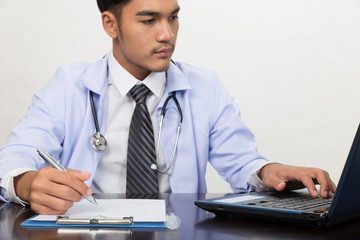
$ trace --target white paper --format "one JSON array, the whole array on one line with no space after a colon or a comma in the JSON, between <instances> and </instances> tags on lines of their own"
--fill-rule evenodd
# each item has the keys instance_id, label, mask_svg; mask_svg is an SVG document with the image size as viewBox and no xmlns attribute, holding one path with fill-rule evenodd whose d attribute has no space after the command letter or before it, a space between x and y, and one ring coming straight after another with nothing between
<instances>
[{"instance_id":1,"label":"white paper","mask_svg":"<svg viewBox=\"0 0 360 240\"><path fill-rule=\"evenodd\" d=\"M95 205L89 202L85 199L82 199L81 201L74 204L66 213L60 216L67 216L73 218L84 218L88 219L95 218L99 219L106 218L112 218L133 217L135 222L164 222L166 219L166 207L165 200L157 199L96 199L98 206ZM56 217L59 215L39 215L31 219L37 221L56 221Z\"/></svg>"}]
</instances>

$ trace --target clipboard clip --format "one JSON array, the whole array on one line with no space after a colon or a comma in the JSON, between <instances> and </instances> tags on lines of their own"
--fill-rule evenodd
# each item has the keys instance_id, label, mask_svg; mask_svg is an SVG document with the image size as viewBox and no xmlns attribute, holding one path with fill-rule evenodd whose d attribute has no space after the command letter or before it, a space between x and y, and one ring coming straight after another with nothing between
<instances>
[{"instance_id":1,"label":"clipboard clip","mask_svg":"<svg viewBox=\"0 0 360 240\"><path fill-rule=\"evenodd\" d=\"M65 225L67 224L84 225L88 224L88 225L92 224L99 225L129 225L133 224L133 217L116 218L112 219L108 218L101 219L91 218L93 219L79 218L72 218L65 216L57 216L56 220L56 224L61 224Z\"/></svg>"}]
</instances>

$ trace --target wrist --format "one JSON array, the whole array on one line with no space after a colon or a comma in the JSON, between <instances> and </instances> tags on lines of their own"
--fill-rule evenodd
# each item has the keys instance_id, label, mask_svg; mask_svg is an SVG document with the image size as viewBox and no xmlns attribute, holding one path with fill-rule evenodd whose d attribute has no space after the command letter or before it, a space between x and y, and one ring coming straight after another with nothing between
<instances>
[{"instance_id":1,"label":"wrist","mask_svg":"<svg viewBox=\"0 0 360 240\"><path fill-rule=\"evenodd\" d=\"M265 177L267 171L278 165L282 165L279 163L269 163L265 165L258 171L258 173L257 174L260 180L263 181L264 175Z\"/></svg>"},{"instance_id":2,"label":"wrist","mask_svg":"<svg viewBox=\"0 0 360 240\"><path fill-rule=\"evenodd\" d=\"M37 171L29 171L14 177L14 188L16 196L21 199L21 200L26 202L30 202L30 193L31 185L33 180L37 174Z\"/></svg>"}]
</instances>

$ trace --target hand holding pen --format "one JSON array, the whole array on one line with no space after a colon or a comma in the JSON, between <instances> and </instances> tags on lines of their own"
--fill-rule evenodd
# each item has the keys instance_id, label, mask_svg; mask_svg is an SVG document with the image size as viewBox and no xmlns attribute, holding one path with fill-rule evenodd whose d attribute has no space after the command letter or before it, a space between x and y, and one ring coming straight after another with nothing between
<instances>
[{"instance_id":1,"label":"hand holding pen","mask_svg":"<svg viewBox=\"0 0 360 240\"><path fill-rule=\"evenodd\" d=\"M39 150L37 150L40 156L48 163L53 167L63 172L68 172L65 168L60 165L52 156L52 155L46 152ZM87 199L90 203L92 203L96 205L98 205L95 199L92 195L88 196L83 195L83 197Z\"/></svg>"}]
</instances>

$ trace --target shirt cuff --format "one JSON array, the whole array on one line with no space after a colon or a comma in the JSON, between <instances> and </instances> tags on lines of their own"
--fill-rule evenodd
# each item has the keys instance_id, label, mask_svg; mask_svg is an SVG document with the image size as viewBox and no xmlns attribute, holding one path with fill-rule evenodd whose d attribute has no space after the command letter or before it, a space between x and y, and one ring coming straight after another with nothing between
<instances>
[{"instance_id":1,"label":"shirt cuff","mask_svg":"<svg viewBox=\"0 0 360 240\"><path fill-rule=\"evenodd\" d=\"M1 179L0 186L4 190L6 190L2 192L3 197L4 197L10 201L14 202L15 203L21 204L22 206L29 205L29 203L19 198L16 194L14 186L14 177L15 177L29 171L34 171L34 169L28 168L19 168L12 171L7 174Z\"/></svg>"},{"instance_id":2,"label":"shirt cuff","mask_svg":"<svg viewBox=\"0 0 360 240\"><path fill-rule=\"evenodd\" d=\"M268 191L272 189L273 188L266 187L263 182L258 176L259 171L265 166L270 163L267 163L261 166L251 174L249 178L248 183L249 184L254 188L255 188L255 191L259 192L264 191Z\"/></svg>"}]
</instances>

